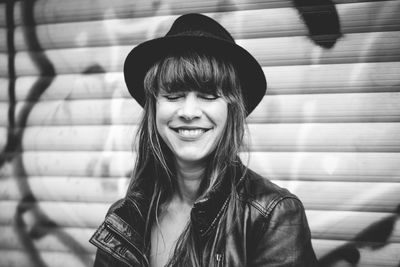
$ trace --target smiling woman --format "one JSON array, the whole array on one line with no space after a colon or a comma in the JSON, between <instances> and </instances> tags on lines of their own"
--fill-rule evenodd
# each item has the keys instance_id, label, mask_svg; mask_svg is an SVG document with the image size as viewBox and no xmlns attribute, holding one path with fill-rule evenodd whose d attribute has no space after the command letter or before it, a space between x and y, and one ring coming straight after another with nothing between
<instances>
[{"instance_id":1,"label":"smiling woman","mask_svg":"<svg viewBox=\"0 0 400 267\"><path fill-rule=\"evenodd\" d=\"M163 140L167 145L174 155L176 160L182 162L197 162L203 165L203 160L214 151L218 141L220 140L227 120L227 101L223 98L218 98L211 100L204 100L204 97L197 92L188 92L176 99L171 100L169 96L162 95L157 98L156 117L156 123L158 132Z\"/></svg>"},{"instance_id":2,"label":"smiling woman","mask_svg":"<svg viewBox=\"0 0 400 267\"><path fill-rule=\"evenodd\" d=\"M145 109L138 131L137 160L126 196L111 207L104 222L90 240L98 249L95 266L302 266L312 267L316 265L315 255L311 245L310 233L303 206L297 197L250 170L240 161L239 154L244 145L245 119L263 98L266 90L266 81L260 65L246 50L236 44L228 32L211 18L198 14L189 14L178 17L165 37L148 41L132 49L125 62L124 70L125 80L129 91L133 97Z\"/></svg>"}]
</instances>

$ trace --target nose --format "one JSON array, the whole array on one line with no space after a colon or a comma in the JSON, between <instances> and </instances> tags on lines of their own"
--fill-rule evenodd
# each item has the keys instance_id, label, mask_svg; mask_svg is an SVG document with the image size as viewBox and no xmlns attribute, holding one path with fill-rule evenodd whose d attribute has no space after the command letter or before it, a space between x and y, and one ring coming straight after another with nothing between
<instances>
[{"instance_id":1,"label":"nose","mask_svg":"<svg viewBox=\"0 0 400 267\"><path fill-rule=\"evenodd\" d=\"M202 112L196 94L193 92L189 92L184 99L184 101L182 101L177 113L179 117L183 118L186 120L191 120L195 118L199 118L202 114Z\"/></svg>"}]
</instances>

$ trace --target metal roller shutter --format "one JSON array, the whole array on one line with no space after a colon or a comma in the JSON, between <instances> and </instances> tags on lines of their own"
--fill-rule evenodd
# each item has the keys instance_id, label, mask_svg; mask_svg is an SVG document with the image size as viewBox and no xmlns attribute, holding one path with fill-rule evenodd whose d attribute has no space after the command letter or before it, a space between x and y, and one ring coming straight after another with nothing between
<instances>
[{"instance_id":1,"label":"metal roller shutter","mask_svg":"<svg viewBox=\"0 0 400 267\"><path fill-rule=\"evenodd\" d=\"M165 1L91 0L23 0L0 2L0 118L0 147L2 151L0 171L0 266L92 266L95 248L88 243L89 237L102 220L109 205L124 194L128 181L127 175L133 167L132 141L141 109L126 91L121 72L124 58L133 45L164 34L177 15L190 12L207 13L228 28L240 44L252 52L262 65L268 81L268 94L249 118L249 151L243 153L243 159L249 159L250 167L298 195L305 205L312 233L314 249L324 266L399 266L400 262L400 63L400 1L324 1L327 5L299 7L304 2L293 0ZM312 28L301 15L319 14L323 21L326 9L329 17L337 11L340 28L323 36L323 28ZM8 65L8 51L15 49L15 69ZM6 5L10 5L13 21L7 29ZM13 42L7 42L7 36L13 36ZM318 37L311 34L320 31Z\"/></svg>"}]
</instances>

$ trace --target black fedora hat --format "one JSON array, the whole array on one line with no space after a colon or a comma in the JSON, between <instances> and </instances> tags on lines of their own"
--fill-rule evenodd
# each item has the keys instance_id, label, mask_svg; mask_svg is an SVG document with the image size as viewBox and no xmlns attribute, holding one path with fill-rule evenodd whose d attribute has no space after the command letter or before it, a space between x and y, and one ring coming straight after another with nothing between
<instances>
[{"instance_id":1,"label":"black fedora hat","mask_svg":"<svg viewBox=\"0 0 400 267\"><path fill-rule=\"evenodd\" d=\"M175 52L187 49L198 51L202 51L223 57L232 62L237 70L242 89L247 115L251 113L261 100L265 94L267 85L265 77L261 67L254 57L242 47L236 44L234 40L227 30L217 22L211 18L200 14L187 14L181 16L175 20L167 34L163 37L150 40L142 43L132 49L125 60L124 69L124 75L128 90L135 100L143 107L145 103L144 83L144 78L148 70L158 61L164 57Z\"/></svg>"}]
</instances>

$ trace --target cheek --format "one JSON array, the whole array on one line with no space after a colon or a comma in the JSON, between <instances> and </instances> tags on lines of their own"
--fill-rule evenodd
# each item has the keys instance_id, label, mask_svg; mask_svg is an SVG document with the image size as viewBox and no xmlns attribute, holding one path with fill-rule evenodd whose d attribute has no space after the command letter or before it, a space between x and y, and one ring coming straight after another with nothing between
<instances>
[{"instance_id":1,"label":"cheek","mask_svg":"<svg viewBox=\"0 0 400 267\"><path fill-rule=\"evenodd\" d=\"M164 104L157 102L156 107L155 113L155 117L156 121L157 129L163 125L161 124L165 124L167 120L168 116L168 108Z\"/></svg>"},{"instance_id":2,"label":"cheek","mask_svg":"<svg viewBox=\"0 0 400 267\"><path fill-rule=\"evenodd\" d=\"M215 108L212 112L213 116L212 119L217 126L217 130L218 138L219 139L223 133L227 123L228 115L228 108L226 103L223 104L225 105L220 105Z\"/></svg>"},{"instance_id":3,"label":"cheek","mask_svg":"<svg viewBox=\"0 0 400 267\"><path fill-rule=\"evenodd\" d=\"M221 106L220 104L214 114L216 114L216 121L224 128L227 122L228 114L228 108L227 103L223 103Z\"/></svg>"}]
</instances>

